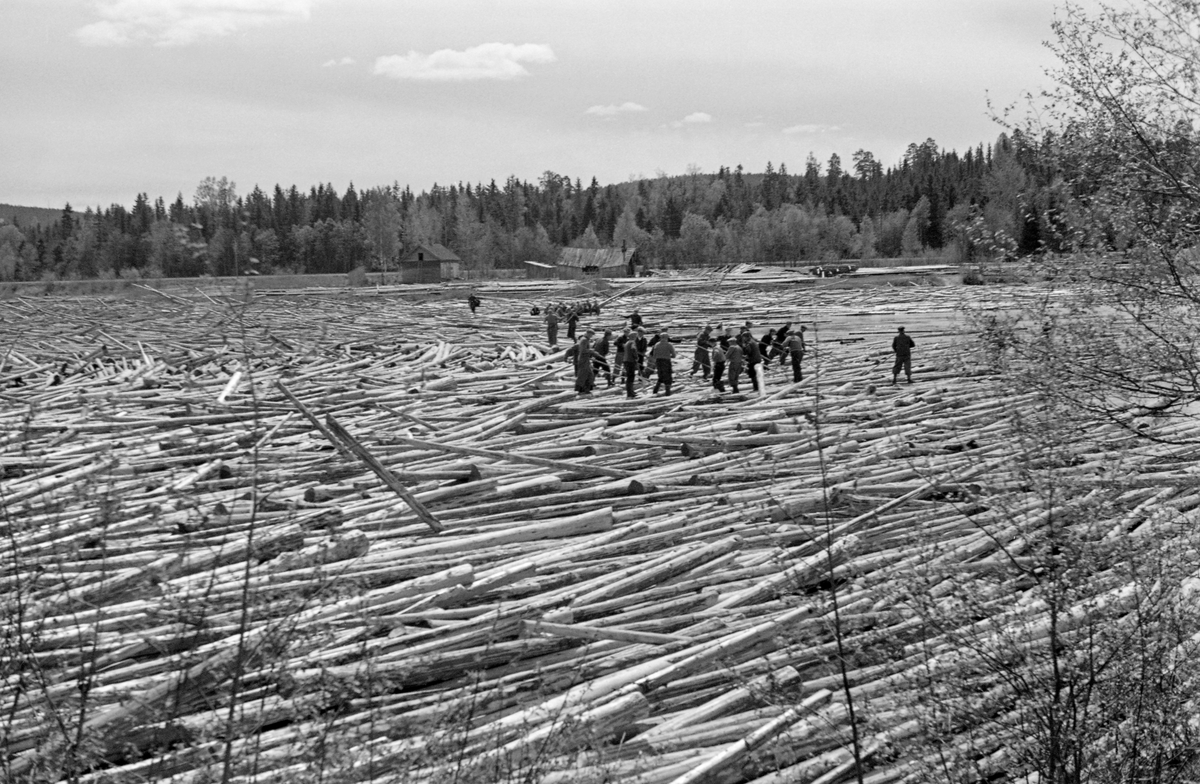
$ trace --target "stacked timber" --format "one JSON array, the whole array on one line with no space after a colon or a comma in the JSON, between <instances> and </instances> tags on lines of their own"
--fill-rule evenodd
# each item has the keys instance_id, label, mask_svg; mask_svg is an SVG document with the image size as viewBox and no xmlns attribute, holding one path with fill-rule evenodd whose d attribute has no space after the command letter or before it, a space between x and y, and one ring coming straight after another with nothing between
<instances>
[{"instance_id":1,"label":"stacked timber","mask_svg":"<svg viewBox=\"0 0 1200 784\"><path fill-rule=\"evenodd\" d=\"M578 397L569 371L522 300L490 296L475 318L464 307L326 292L262 297L178 292L150 299L16 298L0 303L0 552L4 631L0 661L4 769L9 780L285 782L320 768L347 780L637 782L836 781L853 777L852 709L871 717L856 742L873 781L898 780L920 768L918 690L928 660L914 642L916 611L894 604L897 583L925 568L990 570L1022 548L1048 515L1036 498L1000 509L986 500L1016 483L1009 414L1037 405L1031 397L1005 393L994 376L961 368L967 329L958 315L964 297L995 305L971 290L827 291L792 302L764 292L733 288L638 301L648 323L688 335L705 325L811 324L804 382L772 365L762 393L721 394L687 373L691 343L681 345L676 395L626 400L619 386ZM1103 482L1116 454L1140 480L1100 526L1110 537L1173 527L1163 508L1184 514L1200 505L1192 455L1136 450L1116 426L1080 442L1059 470L1074 482ZM890 344L898 322L916 337L916 385L890 387ZM1033 610L1027 587L1012 585L1010 602L996 604L988 633L1023 628ZM619 329L621 299L586 326ZM956 629L923 644L952 659ZM1129 593L1114 591L1105 610L1118 616L1131 608ZM1192 422L1162 421L1164 433L1197 435ZM954 599L934 585L933 601Z\"/></svg>"}]
</instances>

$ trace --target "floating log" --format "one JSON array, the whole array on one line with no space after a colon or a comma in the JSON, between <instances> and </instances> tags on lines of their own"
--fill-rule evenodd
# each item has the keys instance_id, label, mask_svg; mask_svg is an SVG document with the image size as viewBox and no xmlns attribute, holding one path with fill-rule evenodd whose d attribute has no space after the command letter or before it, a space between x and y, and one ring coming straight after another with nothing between
<instances>
[{"instance_id":1,"label":"floating log","mask_svg":"<svg viewBox=\"0 0 1200 784\"><path fill-rule=\"evenodd\" d=\"M399 442L415 447L511 462L519 462L537 466L556 469L586 476L603 476L620 479L633 477L632 473L596 465L578 463L510 452L499 452L478 448L424 441L410 438L398 437Z\"/></svg>"}]
</instances>

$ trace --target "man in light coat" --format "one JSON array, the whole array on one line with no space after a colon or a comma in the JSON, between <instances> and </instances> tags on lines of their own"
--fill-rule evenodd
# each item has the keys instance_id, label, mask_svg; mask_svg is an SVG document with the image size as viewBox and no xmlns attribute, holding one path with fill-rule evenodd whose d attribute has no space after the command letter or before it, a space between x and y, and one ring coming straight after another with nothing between
<instances>
[{"instance_id":1,"label":"man in light coat","mask_svg":"<svg viewBox=\"0 0 1200 784\"><path fill-rule=\"evenodd\" d=\"M658 338L651 351L651 355L655 361L655 366L657 374L657 380L653 392L656 394L661 386L665 386L665 395L670 396L673 378L672 360L676 355L675 349L671 343L667 328L663 328L660 332Z\"/></svg>"}]
</instances>

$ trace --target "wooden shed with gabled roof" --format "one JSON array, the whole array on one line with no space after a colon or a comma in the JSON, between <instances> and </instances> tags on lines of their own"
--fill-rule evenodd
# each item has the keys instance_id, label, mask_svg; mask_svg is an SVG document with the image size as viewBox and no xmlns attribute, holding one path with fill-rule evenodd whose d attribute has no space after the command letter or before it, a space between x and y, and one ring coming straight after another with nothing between
<instances>
[{"instance_id":1,"label":"wooden shed with gabled roof","mask_svg":"<svg viewBox=\"0 0 1200 784\"><path fill-rule=\"evenodd\" d=\"M461 268L462 260L453 252L442 244L420 244L400 260L401 283L438 283L444 280L453 280L461 277Z\"/></svg>"},{"instance_id":2,"label":"wooden shed with gabled roof","mask_svg":"<svg viewBox=\"0 0 1200 784\"><path fill-rule=\"evenodd\" d=\"M634 275L633 266L635 262L636 248L562 248L558 265L559 278L609 277L625 277Z\"/></svg>"}]
</instances>

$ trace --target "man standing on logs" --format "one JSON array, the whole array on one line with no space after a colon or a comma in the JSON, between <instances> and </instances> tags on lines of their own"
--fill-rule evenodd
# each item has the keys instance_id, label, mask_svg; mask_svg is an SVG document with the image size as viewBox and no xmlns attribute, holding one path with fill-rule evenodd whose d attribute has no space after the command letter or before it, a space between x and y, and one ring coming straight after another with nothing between
<instances>
[{"instance_id":1,"label":"man standing on logs","mask_svg":"<svg viewBox=\"0 0 1200 784\"><path fill-rule=\"evenodd\" d=\"M548 343L551 348L555 348L557 344L557 337L559 320L558 316L553 307L548 307L546 315L544 320L546 324Z\"/></svg>"},{"instance_id":2,"label":"man standing on logs","mask_svg":"<svg viewBox=\"0 0 1200 784\"><path fill-rule=\"evenodd\" d=\"M793 372L793 382L798 384L802 379L801 363L806 352L806 345L804 337L806 327L802 325L799 330L791 333L787 339L786 348L791 360Z\"/></svg>"},{"instance_id":3,"label":"man standing on logs","mask_svg":"<svg viewBox=\"0 0 1200 784\"><path fill-rule=\"evenodd\" d=\"M627 317L629 321L630 328L635 330L643 326L643 319L638 310L639 309L635 307Z\"/></svg>"},{"instance_id":4,"label":"man standing on logs","mask_svg":"<svg viewBox=\"0 0 1200 784\"><path fill-rule=\"evenodd\" d=\"M704 380L708 381L711 370L710 348L712 343L711 337L712 325L707 325L702 330L697 337L697 342L694 354L694 360L690 375L694 375L697 371L702 371Z\"/></svg>"},{"instance_id":5,"label":"man standing on logs","mask_svg":"<svg viewBox=\"0 0 1200 784\"><path fill-rule=\"evenodd\" d=\"M792 333L792 322L786 322L783 326L776 331L775 342L772 346L770 351L769 358L781 357L780 363L782 367L782 357L786 356L788 350L787 345L789 339Z\"/></svg>"},{"instance_id":6,"label":"man standing on logs","mask_svg":"<svg viewBox=\"0 0 1200 784\"><path fill-rule=\"evenodd\" d=\"M637 369L640 375L649 376L645 369L645 359L648 353L649 343L644 330L642 327L638 327L632 336L630 341L635 344L637 351Z\"/></svg>"},{"instance_id":7,"label":"man standing on logs","mask_svg":"<svg viewBox=\"0 0 1200 784\"><path fill-rule=\"evenodd\" d=\"M657 373L657 380L653 391L656 395L660 387L665 385L665 395L669 396L671 392L673 367L672 360L676 355L675 349L670 341L668 330L664 327L660 332L651 354L654 359Z\"/></svg>"},{"instance_id":8,"label":"man standing on logs","mask_svg":"<svg viewBox=\"0 0 1200 784\"><path fill-rule=\"evenodd\" d=\"M576 340L576 331L579 319L578 307L572 306L569 310L567 316L567 339L573 342Z\"/></svg>"},{"instance_id":9,"label":"man standing on logs","mask_svg":"<svg viewBox=\"0 0 1200 784\"><path fill-rule=\"evenodd\" d=\"M726 352L729 345L727 340L723 336L713 348L712 355L712 384L713 388L721 392L725 392L724 375L726 364Z\"/></svg>"},{"instance_id":10,"label":"man standing on logs","mask_svg":"<svg viewBox=\"0 0 1200 784\"><path fill-rule=\"evenodd\" d=\"M905 328L902 326L898 328L898 334L893 338L892 349L895 356L895 361L892 371L892 385L896 385L899 372L903 369L906 375L907 383L912 384L911 359L911 350L915 345L915 341L905 332Z\"/></svg>"},{"instance_id":11,"label":"man standing on logs","mask_svg":"<svg viewBox=\"0 0 1200 784\"><path fill-rule=\"evenodd\" d=\"M769 331L760 338L758 342L760 359L764 369L769 366L773 347L777 339L777 334L775 329L769 329Z\"/></svg>"},{"instance_id":12,"label":"man standing on logs","mask_svg":"<svg viewBox=\"0 0 1200 784\"><path fill-rule=\"evenodd\" d=\"M467 302L468 305L472 314L475 315L477 309L481 302L481 301L473 291L468 297Z\"/></svg>"},{"instance_id":13,"label":"man standing on logs","mask_svg":"<svg viewBox=\"0 0 1200 784\"><path fill-rule=\"evenodd\" d=\"M626 396L631 399L636 397L634 390L635 381L638 375L639 353L636 338L631 335L624 341L620 358L624 367Z\"/></svg>"},{"instance_id":14,"label":"man standing on logs","mask_svg":"<svg viewBox=\"0 0 1200 784\"><path fill-rule=\"evenodd\" d=\"M613 367L615 373L620 373L623 369L626 343L633 339L630 329L625 327L620 335L614 340L614 352Z\"/></svg>"},{"instance_id":15,"label":"man standing on logs","mask_svg":"<svg viewBox=\"0 0 1200 784\"><path fill-rule=\"evenodd\" d=\"M745 332L746 338L743 350L745 354L746 368L750 378L753 390L757 392L761 391L759 382L758 367L762 360L760 346L759 342L755 340L749 331Z\"/></svg>"},{"instance_id":16,"label":"man standing on logs","mask_svg":"<svg viewBox=\"0 0 1200 784\"><path fill-rule=\"evenodd\" d=\"M595 377L593 365L593 357L589 337L585 336L578 339L577 343L568 351L570 356L573 352L573 357L575 372L575 391L582 395L591 395L595 385Z\"/></svg>"},{"instance_id":17,"label":"man standing on logs","mask_svg":"<svg viewBox=\"0 0 1200 784\"><path fill-rule=\"evenodd\" d=\"M735 341L730 344L726 354L730 391L734 393L738 393L738 379L742 370L743 350L739 342Z\"/></svg>"},{"instance_id":18,"label":"man standing on logs","mask_svg":"<svg viewBox=\"0 0 1200 784\"><path fill-rule=\"evenodd\" d=\"M603 337L593 346L593 361L594 371L598 374L603 373L607 382L607 387L613 387L613 372L608 362L607 357L611 345L612 337L612 330L605 330ZM589 329L589 337L591 337L591 332Z\"/></svg>"}]
</instances>

